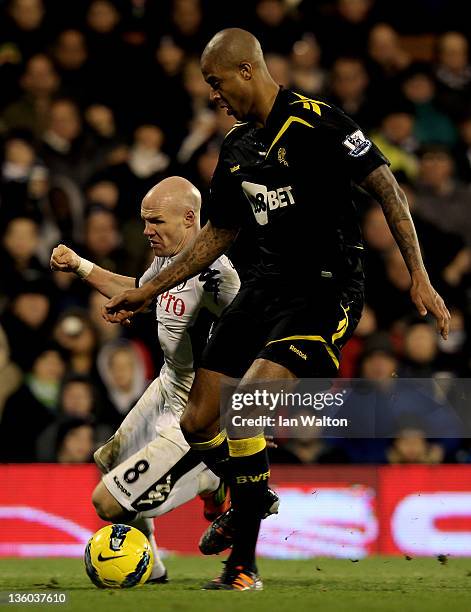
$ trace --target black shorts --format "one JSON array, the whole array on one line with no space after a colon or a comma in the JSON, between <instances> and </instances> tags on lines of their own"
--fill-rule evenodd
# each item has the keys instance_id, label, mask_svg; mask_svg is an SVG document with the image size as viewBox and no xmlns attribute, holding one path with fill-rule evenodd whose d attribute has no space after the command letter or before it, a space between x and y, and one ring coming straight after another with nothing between
<instances>
[{"instance_id":1,"label":"black shorts","mask_svg":"<svg viewBox=\"0 0 471 612\"><path fill-rule=\"evenodd\" d=\"M242 287L232 304L224 310L203 353L201 367L236 378L241 378L256 358L263 358L282 365L299 378L328 378L336 375L339 366L340 350L353 333L360 317L363 304L363 294L357 291L351 293L339 290L327 279L309 290L297 291L287 288L282 290L278 287L251 282Z\"/></svg>"}]
</instances>

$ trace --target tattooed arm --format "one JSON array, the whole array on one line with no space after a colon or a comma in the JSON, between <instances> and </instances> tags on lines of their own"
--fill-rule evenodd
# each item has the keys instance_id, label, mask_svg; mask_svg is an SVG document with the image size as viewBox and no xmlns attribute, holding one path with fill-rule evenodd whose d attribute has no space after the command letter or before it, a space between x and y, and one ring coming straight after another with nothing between
<instances>
[{"instance_id":1,"label":"tattooed arm","mask_svg":"<svg viewBox=\"0 0 471 612\"><path fill-rule=\"evenodd\" d=\"M165 268L155 277L139 288L126 291L114 297L105 304L103 315L108 322L119 323L128 321L134 314L145 309L154 297L170 289L203 271L221 255L232 243L238 234L238 230L217 228L213 226L208 222L194 240L170 265Z\"/></svg>"},{"instance_id":2,"label":"tattooed arm","mask_svg":"<svg viewBox=\"0 0 471 612\"><path fill-rule=\"evenodd\" d=\"M439 294L434 289L431 284L423 262L415 229L405 194L398 184L394 176L387 165L382 165L369 174L360 185L380 203L389 226L403 257L412 279L411 298L421 315L425 316L428 310L433 314L437 322L437 329L445 340L448 335L450 314Z\"/></svg>"}]
</instances>

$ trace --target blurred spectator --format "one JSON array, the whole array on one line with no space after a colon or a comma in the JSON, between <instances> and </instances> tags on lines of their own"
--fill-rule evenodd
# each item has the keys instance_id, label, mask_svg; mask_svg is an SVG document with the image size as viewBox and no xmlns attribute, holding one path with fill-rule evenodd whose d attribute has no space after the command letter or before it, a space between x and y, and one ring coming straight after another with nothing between
<instances>
[{"instance_id":1,"label":"blurred spectator","mask_svg":"<svg viewBox=\"0 0 471 612\"><path fill-rule=\"evenodd\" d=\"M358 376L373 381L382 381L387 380L396 375L399 362L390 339L385 333L378 333L372 335L365 344L358 365Z\"/></svg>"},{"instance_id":2,"label":"blurred spectator","mask_svg":"<svg viewBox=\"0 0 471 612\"><path fill-rule=\"evenodd\" d=\"M91 380L84 376L72 375L63 382L59 404L59 409L62 414L71 417L86 419L91 419L96 411L95 400L95 394L93 384Z\"/></svg>"},{"instance_id":3,"label":"blurred spectator","mask_svg":"<svg viewBox=\"0 0 471 612\"><path fill-rule=\"evenodd\" d=\"M420 144L424 145L431 144L442 144L451 147L457 140L456 130L451 119L444 114L439 108L436 101L436 86L429 67L423 64L416 64L409 67L403 76L402 85L402 90L407 100L414 104L415 112L414 134Z\"/></svg>"},{"instance_id":4,"label":"blurred spectator","mask_svg":"<svg viewBox=\"0 0 471 612\"><path fill-rule=\"evenodd\" d=\"M115 340L122 334L122 329L120 326L111 324L104 320L102 313L102 309L104 305L108 300L107 298L97 291L91 291L89 298L89 303L88 310L91 322L94 326L98 336L99 344L102 345L113 340Z\"/></svg>"},{"instance_id":5,"label":"blurred spectator","mask_svg":"<svg viewBox=\"0 0 471 612\"><path fill-rule=\"evenodd\" d=\"M167 176L169 168L170 160L162 150L164 136L160 127L152 125L140 125L134 132L134 138L125 161L115 165L97 176L95 180L102 179L114 182L119 192L119 196L116 214L120 221L135 220L139 213L139 203L151 187Z\"/></svg>"},{"instance_id":6,"label":"blurred spectator","mask_svg":"<svg viewBox=\"0 0 471 612\"><path fill-rule=\"evenodd\" d=\"M471 192L468 186L462 184L454 177L454 163L450 153L446 148L429 146L421 152L419 180L417 186L416 209L423 217L445 231L457 234L469 245L471 245Z\"/></svg>"},{"instance_id":7,"label":"blurred spectator","mask_svg":"<svg viewBox=\"0 0 471 612\"><path fill-rule=\"evenodd\" d=\"M130 169L133 174L140 179L148 178L149 176L164 172L169 164L169 159L162 151L164 136L162 131L159 127L151 125L142 125L137 128L134 135L134 142L131 148L128 163Z\"/></svg>"},{"instance_id":8,"label":"blurred spectator","mask_svg":"<svg viewBox=\"0 0 471 612\"><path fill-rule=\"evenodd\" d=\"M166 35L159 40L148 70L149 80L160 85L156 87L148 87L146 93L139 105L138 116L133 119L133 127L144 119L147 124L163 125L171 117L171 129L167 129L165 135L166 149L169 153L174 154L186 134L187 127L191 114L191 100L183 90L183 72L186 58L184 50L176 44L172 36Z\"/></svg>"},{"instance_id":9,"label":"blurred spectator","mask_svg":"<svg viewBox=\"0 0 471 612\"><path fill-rule=\"evenodd\" d=\"M101 148L108 148L111 152L114 147L117 147L121 144L118 139L114 114L111 108L100 104L92 104L85 109L84 116L87 126L91 133L97 146Z\"/></svg>"},{"instance_id":10,"label":"blurred spectator","mask_svg":"<svg viewBox=\"0 0 471 612\"><path fill-rule=\"evenodd\" d=\"M41 136L46 129L53 95L59 90L60 81L51 61L45 54L38 54L31 57L27 63L24 72L20 78L20 85L24 93L19 99L11 104L5 109L1 122L6 129L27 129L36 136Z\"/></svg>"},{"instance_id":11,"label":"blurred spectator","mask_svg":"<svg viewBox=\"0 0 471 612\"><path fill-rule=\"evenodd\" d=\"M213 112L202 113L191 125L188 135L184 140L177 155L177 161L181 164L186 165L186 169L191 173L194 169L194 165L195 157L209 149L216 150L218 155L219 149L227 133L234 126L234 118L226 113L225 109L218 108ZM194 181L199 182L196 176ZM211 171L211 177L214 170Z\"/></svg>"},{"instance_id":12,"label":"blurred spectator","mask_svg":"<svg viewBox=\"0 0 471 612\"><path fill-rule=\"evenodd\" d=\"M44 50L48 44L50 33L46 27L45 10L44 4L42 0L10 0L9 2L3 3L6 7L5 15L1 19L2 23L0 27L0 40L4 41L15 48L22 62L26 61L31 56Z\"/></svg>"},{"instance_id":13,"label":"blurred spectator","mask_svg":"<svg viewBox=\"0 0 471 612\"><path fill-rule=\"evenodd\" d=\"M94 374L97 345L97 340L96 333L87 314L76 309L69 309L60 315L54 329L54 338L67 357L67 366L69 374L79 374L89 376Z\"/></svg>"},{"instance_id":14,"label":"blurred spectator","mask_svg":"<svg viewBox=\"0 0 471 612\"><path fill-rule=\"evenodd\" d=\"M423 320L409 326L406 331L404 341L404 356L399 371L399 376L406 378L428 378L432 377L435 370L434 365L438 352L438 340L436 332L433 327Z\"/></svg>"},{"instance_id":15,"label":"blurred spectator","mask_svg":"<svg viewBox=\"0 0 471 612\"><path fill-rule=\"evenodd\" d=\"M46 196L48 191L48 172L45 166L38 161L34 147L29 138L19 134L12 133L6 140L4 146L4 159L1 167L0 186L0 221L3 228L12 217L25 216L30 216L42 222L40 200Z\"/></svg>"},{"instance_id":16,"label":"blurred spectator","mask_svg":"<svg viewBox=\"0 0 471 612\"><path fill-rule=\"evenodd\" d=\"M326 70L321 65L321 50L317 40L311 33L305 33L302 38L296 41L293 45L290 56L291 62L291 81L293 88L309 96L317 95L324 91L326 86L327 74Z\"/></svg>"},{"instance_id":17,"label":"blurred spectator","mask_svg":"<svg viewBox=\"0 0 471 612\"><path fill-rule=\"evenodd\" d=\"M312 30L320 37L322 51L327 63L330 64L336 57L348 55L364 56L368 34L372 24L370 12L374 4L373 0L336 0L333 11L326 17L319 22L318 16L313 15ZM312 10L317 11L316 3L312 3L305 1L306 10L309 4L314 5ZM334 40L336 45L331 45Z\"/></svg>"},{"instance_id":18,"label":"blurred spectator","mask_svg":"<svg viewBox=\"0 0 471 612\"><path fill-rule=\"evenodd\" d=\"M100 266L105 259L108 267L116 268L116 263L113 255L119 247L120 239L116 224L116 220L113 213L102 207L91 208L86 220L84 245L87 255L91 255L96 263Z\"/></svg>"},{"instance_id":19,"label":"blurred spectator","mask_svg":"<svg viewBox=\"0 0 471 612\"><path fill-rule=\"evenodd\" d=\"M112 107L116 104L116 100L121 99L123 103L130 94L122 85L123 76L127 67L125 49L120 30L121 16L114 3L108 0L91 0L86 13L86 43L90 57L94 59L90 63L90 79L86 87L93 95L94 101L108 105Z\"/></svg>"},{"instance_id":20,"label":"blurred spectator","mask_svg":"<svg viewBox=\"0 0 471 612\"><path fill-rule=\"evenodd\" d=\"M128 253L122 247L120 234L118 230L116 218L112 212L106 208L94 206L90 210L86 220L84 242L81 254L100 266L113 271L118 271L123 274L131 276L136 276L135 262L130 260ZM135 206L133 197L132 204Z\"/></svg>"},{"instance_id":21,"label":"blurred spectator","mask_svg":"<svg viewBox=\"0 0 471 612\"><path fill-rule=\"evenodd\" d=\"M169 33L175 41L177 45L189 53L196 54L201 51L204 46L211 36L206 29L203 20L203 14L200 0L172 0L171 5Z\"/></svg>"},{"instance_id":22,"label":"blurred spectator","mask_svg":"<svg viewBox=\"0 0 471 612\"><path fill-rule=\"evenodd\" d=\"M47 128L43 135L42 156L53 176L65 177L74 182L78 186L83 186L100 167L103 163L107 152L108 144L106 137L93 138L91 133L85 133L80 111L77 105L71 100L63 98L54 101L51 106Z\"/></svg>"},{"instance_id":23,"label":"blurred spectator","mask_svg":"<svg viewBox=\"0 0 471 612\"><path fill-rule=\"evenodd\" d=\"M288 4L282 0L257 0L255 8L255 18L251 30L263 43L265 53L273 53L288 54L296 40L299 39L301 32L299 25L291 17L288 12Z\"/></svg>"},{"instance_id":24,"label":"blurred spectator","mask_svg":"<svg viewBox=\"0 0 471 612\"><path fill-rule=\"evenodd\" d=\"M36 448L38 462L52 462L56 460L57 441L62 438L61 431L72 421L81 420L84 424L91 425L97 442L106 440L113 432L111 426L103 424L107 411L105 406L98 399L96 390L92 380L86 377L74 375L64 379L58 404L58 415L55 421L44 430L38 438Z\"/></svg>"},{"instance_id":25,"label":"blurred spectator","mask_svg":"<svg viewBox=\"0 0 471 612\"><path fill-rule=\"evenodd\" d=\"M417 149L417 141L414 135L414 124L415 120L413 107L404 103L390 109L382 119L378 130L371 135L374 142L381 150L390 162L390 166L393 173L403 172L409 181L413 181L417 177L418 171L418 161L415 153Z\"/></svg>"},{"instance_id":26,"label":"blurred spectator","mask_svg":"<svg viewBox=\"0 0 471 612\"><path fill-rule=\"evenodd\" d=\"M142 356L133 344L127 341L122 340L115 343L107 344L103 346L98 355L98 370L115 412L115 422L118 424L144 392L148 382L145 376L145 369Z\"/></svg>"},{"instance_id":27,"label":"blurred spectator","mask_svg":"<svg viewBox=\"0 0 471 612\"><path fill-rule=\"evenodd\" d=\"M48 225L51 234L55 231L56 235L54 241L57 244L60 240L67 242L79 242L83 239L84 217L84 200L83 195L79 187L74 181L63 175L52 176L49 180L50 187L47 200L47 207L44 208L44 222Z\"/></svg>"},{"instance_id":28,"label":"blurred spectator","mask_svg":"<svg viewBox=\"0 0 471 612\"><path fill-rule=\"evenodd\" d=\"M35 358L30 372L26 376L24 384L6 401L0 426L0 460L10 462L21 462L36 461L36 441L39 434L54 420L56 412L61 380L64 373L65 366L58 348L52 345L45 347L41 353Z\"/></svg>"},{"instance_id":29,"label":"blurred spectator","mask_svg":"<svg viewBox=\"0 0 471 612\"><path fill-rule=\"evenodd\" d=\"M209 194L210 183L218 161L218 149L215 145L209 144L199 155L196 160L196 169L197 175L195 179L195 183L200 190L202 194L206 195Z\"/></svg>"},{"instance_id":30,"label":"blurred spectator","mask_svg":"<svg viewBox=\"0 0 471 612\"><path fill-rule=\"evenodd\" d=\"M332 67L329 100L338 106L364 129L370 128L374 122L374 111L368 103L367 90L369 79L362 61L357 58L344 56L336 59Z\"/></svg>"},{"instance_id":31,"label":"blurred spectator","mask_svg":"<svg viewBox=\"0 0 471 612\"><path fill-rule=\"evenodd\" d=\"M444 450L442 446L438 444L429 442L424 436L424 432L418 429L407 428L401 430L393 441L387 452L387 459L389 464L434 464L442 462L444 455Z\"/></svg>"},{"instance_id":32,"label":"blurred spectator","mask_svg":"<svg viewBox=\"0 0 471 612\"><path fill-rule=\"evenodd\" d=\"M119 191L117 185L111 181L101 180L98 179L90 184L86 191L87 203L90 206L99 206L108 209L112 211L116 209L119 199Z\"/></svg>"},{"instance_id":33,"label":"blurred spectator","mask_svg":"<svg viewBox=\"0 0 471 612\"><path fill-rule=\"evenodd\" d=\"M59 463L85 463L92 462L95 448L94 435L93 427L88 421L79 419L71 419L62 423L57 433L56 446L56 461Z\"/></svg>"},{"instance_id":34,"label":"blurred spectator","mask_svg":"<svg viewBox=\"0 0 471 612\"><path fill-rule=\"evenodd\" d=\"M87 64L88 54L85 37L83 33L78 30L72 29L68 29L61 32L58 36L53 47L53 56L57 70L61 80L61 88L63 95L71 98L83 104L94 93L88 89L88 84L90 77L90 72Z\"/></svg>"},{"instance_id":35,"label":"blurred spectator","mask_svg":"<svg viewBox=\"0 0 471 612\"><path fill-rule=\"evenodd\" d=\"M407 68L410 63L410 58L401 45L400 40L396 32L389 24L383 23L378 23L371 28L368 38L368 50L369 62L368 69L371 79L372 90L375 94L375 98L378 102L382 99L388 100L397 95L397 90L401 73Z\"/></svg>"},{"instance_id":36,"label":"blurred spectator","mask_svg":"<svg viewBox=\"0 0 471 612\"><path fill-rule=\"evenodd\" d=\"M465 244L463 238L456 234L444 231L423 217L416 204L417 193L409 184L404 184L398 176L402 188L406 194L409 206L414 222L425 263L433 282L442 287L444 282L450 287L458 288L462 283L464 278L471 270L471 251ZM438 244L442 245L440 249L436 248Z\"/></svg>"},{"instance_id":37,"label":"blurred spectator","mask_svg":"<svg viewBox=\"0 0 471 612\"><path fill-rule=\"evenodd\" d=\"M180 76L184 65L185 53L183 49L177 45L171 36L163 36L160 40L155 52L155 58L160 69L161 69L160 80L165 86L166 91L174 78Z\"/></svg>"},{"instance_id":38,"label":"blurred spectator","mask_svg":"<svg viewBox=\"0 0 471 612\"><path fill-rule=\"evenodd\" d=\"M268 70L275 82L284 87L290 87L291 82L290 65L289 60L281 54L269 53L265 57Z\"/></svg>"},{"instance_id":39,"label":"blurred spectator","mask_svg":"<svg viewBox=\"0 0 471 612\"><path fill-rule=\"evenodd\" d=\"M49 282L44 279L18 285L16 292L10 291L12 298L6 310L0 319L10 345L11 359L21 367L23 371L27 371L50 337L51 323L53 319L52 304L52 292Z\"/></svg>"},{"instance_id":40,"label":"blurred spectator","mask_svg":"<svg viewBox=\"0 0 471 612\"><path fill-rule=\"evenodd\" d=\"M10 220L4 230L0 250L0 268L2 272L0 280L0 293L11 294L19 286L26 282L36 281L44 277L46 270L36 255L39 248L39 242L40 238L38 225L33 219L26 217L17 217Z\"/></svg>"},{"instance_id":41,"label":"blurred spectator","mask_svg":"<svg viewBox=\"0 0 471 612\"><path fill-rule=\"evenodd\" d=\"M209 85L205 82L201 72L199 60L193 59L189 59L185 64L183 72L183 86L189 101L189 109L190 117L187 117L186 120L193 118L193 120L198 119L198 115L208 112L210 90Z\"/></svg>"},{"instance_id":42,"label":"blurred spectator","mask_svg":"<svg viewBox=\"0 0 471 612\"><path fill-rule=\"evenodd\" d=\"M471 66L469 62L469 42L461 32L445 32L438 40L437 49L437 62L435 70L435 75L438 82L437 98L441 107L455 119L461 118L464 113L468 113L471 105Z\"/></svg>"}]
</instances>

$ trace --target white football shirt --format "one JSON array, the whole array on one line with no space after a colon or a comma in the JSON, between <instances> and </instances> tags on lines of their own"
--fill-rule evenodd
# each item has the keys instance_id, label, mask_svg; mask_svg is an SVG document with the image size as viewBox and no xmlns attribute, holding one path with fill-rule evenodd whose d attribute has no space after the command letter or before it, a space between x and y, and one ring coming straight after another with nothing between
<instances>
[{"instance_id":1,"label":"white football shirt","mask_svg":"<svg viewBox=\"0 0 471 612\"><path fill-rule=\"evenodd\" d=\"M205 271L157 297L156 314L158 325L158 337L164 356L164 364L159 374L168 403L176 410L184 410L193 380L196 354L208 339L211 322L208 313L218 317L226 306L232 302L240 287L240 282L237 272L224 254L219 258ZM173 261L173 257L155 257L151 265L139 280L139 286L150 280Z\"/></svg>"}]
</instances>

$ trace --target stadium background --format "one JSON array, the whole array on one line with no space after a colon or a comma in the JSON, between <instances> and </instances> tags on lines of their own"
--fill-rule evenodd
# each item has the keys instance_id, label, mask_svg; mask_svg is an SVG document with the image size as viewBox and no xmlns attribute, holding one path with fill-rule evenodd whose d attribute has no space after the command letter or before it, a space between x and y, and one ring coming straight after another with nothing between
<instances>
[{"instance_id":1,"label":"stadium background","mask_svg":"<svg viewBox=\"0 0 471 612\"><path fill-rule=\"evenodd\" d=\"M260 37L274 79L310 96L325 96L350 114L384 151L409 200L430 276L453 312L449 342L443 343L428 320L419 320L408 297L409 276L378 206L358 192L356 196L366 244L367 306L354 338L345 349L341 375L380 379L396 374L407 377L468 377L470 368L471 170L471 77L464 3L441 0L411 0L406 3L366 0L342 0L331 2L266 0L229 3L193 0L137 0L107 1L14 0L0 3L0 233L0 556L82 555L83 543L99 524L90 505L90 493L99 475L89 462L94 448L114 430L153 376L161 363L152 315L142 316L130 330L104 324L99 314L103 299L71 275L48 272L51 249L61 240L104 268L137 277L150 258L139 219L140 198L158 180L176 173L191 179L206 195L220 145L233 120L208 105L208 89L199 72L198 55L214 31L226 26L242 26ZM282 492L284 511L261 535L260 552L274 556L306 556L324 554L357 558L372 553L471 554L471 457L469 440L427 440L421 431L402 428L392 440L336 442L317 439L287 440L273 453L274 481ZM198 500L163 519L156 538L166 549L193 552L201 525L194 517L199 514Z\"/></svg>"}]
</instances>

